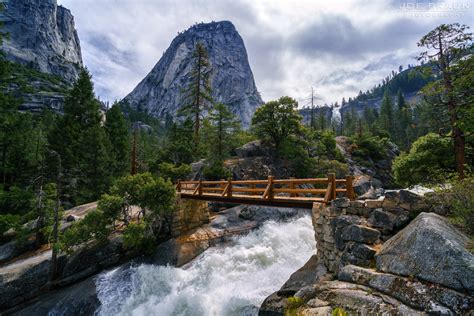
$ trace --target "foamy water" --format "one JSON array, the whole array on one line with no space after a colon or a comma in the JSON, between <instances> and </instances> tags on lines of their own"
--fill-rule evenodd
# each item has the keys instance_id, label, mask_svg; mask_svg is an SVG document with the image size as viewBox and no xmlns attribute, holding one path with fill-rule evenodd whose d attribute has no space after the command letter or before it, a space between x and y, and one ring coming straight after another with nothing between
<instances>
[{"instance_id":1,"label":"foamy water","mask_svg":"<svg viewBox=\"0 0 474 316\"><path fill-rule=\"evenodd\" d=\"M309 215L289 222L268 222L259 229L241 237L235 237L232 243L209 249L186 266L179 268L144 264L126 269L117 269L101 274L96 283L99 297L102 305L98 311L99 315L253 315L257 315L258 308L266 297L281 287L291 274L301 267L315 252L314 232Z\"/></svg>"}]
</instances>

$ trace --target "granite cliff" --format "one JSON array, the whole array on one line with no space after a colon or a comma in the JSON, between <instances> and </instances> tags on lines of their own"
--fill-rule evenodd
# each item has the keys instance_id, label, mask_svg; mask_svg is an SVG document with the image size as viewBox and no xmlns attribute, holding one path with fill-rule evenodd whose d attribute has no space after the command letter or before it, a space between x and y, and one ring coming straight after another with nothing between
<instances>
[{"instance_id":1,"label":"granite cliff","mask_svg":"<svg viewBox=\"0 0 474 316\"><path fill-rule=\"evenodd\" d=\"M263 103L255 84L252 72L249 65L246 50L242 39L232 23L228 21L205 23L194 25L184 32L179 34L173 41L162 57L150 72L124 100L133 107L142 109L157 117L164 117L168 114L175 116L182 103L183 96L182 89L187 85L192 66L191 59L196 43L201 42L207 48L212 69L211 84L214 100L226 104L241 121L244 127L249 127L252 116L257 107Z\"/></svg>"},{"instance_id":2,"label":"granite cliff","mask_svg":"<svg viewBox=\"0 0 474 316\"><path fill-rule=\"evenodd\" d=\"M29 66L42 72L59 76L69 82L74 82L83 64L79 40L74 23L74 18L69 10L57 4L57 0L6 0L5 5L5 11L1 13L0 18L4 23L3 32L8 34L3 43L1 48L5 54L7 59L14 62Z\"/></svg>"}]
</instances>

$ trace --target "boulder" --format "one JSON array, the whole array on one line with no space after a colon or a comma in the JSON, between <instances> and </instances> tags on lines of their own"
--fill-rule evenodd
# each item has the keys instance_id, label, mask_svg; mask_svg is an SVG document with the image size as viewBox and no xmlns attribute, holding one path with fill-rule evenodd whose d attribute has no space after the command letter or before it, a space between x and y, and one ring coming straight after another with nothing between
<instances>
[{"instance_id":1,"label":"boulder","mask_svg":"<svg viewBox=\"0 0 474 316\"><path fill-rule=\"evenodd\" d=\"M447 288L437 285L423 283L409 278L391 274L377 272L373 270L352 265L348 265L339 270L338 279L341 281L349 282L370 287L376 290L393 297L407 305L411 306L429 313L439 315L453 315L464 314L474 308L474 299L469 296Z\"/></svg>"},{"instance_id":2,"label":"boulder","mask_svg":"<svg viewBox=\"0 0 474 316\"><path fill-rule=\"evenodd\" d=\"M382 209L375 209L375 210L371 212L369 217L368 219L368 223L373 227L382 229L382 231L387 232L389 232L393 230L397 220L397 218L394 214L387 212Z\"/></svg>"},{"instance_id":3,"label":"boulder","mask_svg":"<svg viewBox=\"0 0 474 316\"><path fill-rule=\"evenodd\" d=\"M344 228L341 232L341 238L346 241L352 241L371 244L378 240L380 236L380 231L365 226L352 224Z\"/></svg>"},{"instance_id":4,"label":"boulder","mask_svg":"<svg viewBox=\"0 0 474 316\"><path fill-rule=\"evenodd\" d=\"M367 192L372 188L371 180L369 176L362 175L364 176L360 176L356 177L353 183L353 188L355 193L359 196L363 195Z\"/></svg>"},{"instance_id":5,"label":"boulder","mask_svg":"<svg viewBox=\"0 0 474 316\"><path fill-rule=\"evenodd\" d=\"M316 308L324 307L323 304L332 308L332 313L337 308L344 311L349 315L425 315L425 313L416 310L389 296L374 290L368 287L356 284L336 280L334 281L323 281L315 285L316 298L311 299L308 304L318 303ZM304 307L300 309L306 309Z\"/></svg>"},{"instance_id":6,"label":"boulder","mask_svg":"<svg viewBox=\"0 0 474 316\"><path fill-rule=\"evenodd\" d=\"M354 265L367 267L371 264L373 259L376 252L373 248L367 245L359 243L353 242L349 242L345 244L345 248L342 254L340 266L344 266L348 264L354 264Z\"/></svg>"},{"instance_id":7,"label":"boulder","mask_svg":"<svg viewBox=\"0 0 474 316\"><path fill-rule=\"evenodd\" d=\"M301 290L319 281L327 272L326 268L318 262L316 254L310 258L306 264L290 276L289 280L285 283L279 291L275 292L265 299L259 310L259 316L284 316L284 310L287 304L287 298L294 295L299 292L299 295L302 296Z\"/></svg>"},{"instance_id":8,"label":"boulder","mask_svg":"<svg viewBox=\"0 0 474 316\"><path fill-rule=\"evenodd\" d=\"M236 154L241 158L256 157L266 156L268 155L268 151L267 150L262 144L260 140L256 140L248 143L240 147L235 149Z\"/></svg>"},{"instance_id":9,"label":"boulder","mask_svg":"<svg viewBox=\"0 0 474 316\"><path fill-rule=\"evenodd\" d=\"M40 255L22 260L20 260L7 266L0 268L0 310L4 310L31 298L35 296L48 281L50 274L50 265L51 251L45 251Z\"/></svg>"},{"instance_id":10,"label":"boulder","mask_svg":"<svg viewBox=\"0 0 474 316\"><path fill-rule=\"evenodd\" d=\"M16 315L22 316L37 315L94 315L100 304L97 294L95 283L95 277L92 277L65 289L42 296L34 302L25 307L12 311Z\"/></svg>"},{"instance_id":11,"label":"boulder","mask_svg":"<svg viewBox=\"0 0 474 316\"><path fill-rule=\"evenodd\" d=\"M474 255L465 248L470 239L460 232L444 218L433 213L421 213L406 227L385 243L376 257L376 265L378 270L404 276L411 276L460 291L474 294Z\"/></svg>"}]
</instances>

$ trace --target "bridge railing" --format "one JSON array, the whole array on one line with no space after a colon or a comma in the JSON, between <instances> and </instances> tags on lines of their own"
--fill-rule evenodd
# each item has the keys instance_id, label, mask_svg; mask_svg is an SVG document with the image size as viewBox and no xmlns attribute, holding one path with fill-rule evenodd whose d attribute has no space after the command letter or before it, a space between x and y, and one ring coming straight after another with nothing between
<instances>
[{"instance_id":1,"label":"bridge railing","mask_svg":"<svg viewBox=\"0 0 474 316\"><path fill-rule=\"evenodd\" d=\"M272 200L305 200L326 203L334 199L339 195L343 195L352 200L355 196L352 184L353 180L353 176L347 176L343 179L336 179L335 174L331 173L325 178L306 178L298 179L294 178L286 179L274 179L273 175L264 180L235 180L205 181L201 180L195 181L177 181L176 190L186 197L191 198L196 197L219 197L223 199L227 198L231 199L236 198Z\"/></svg>"}]
</instances>

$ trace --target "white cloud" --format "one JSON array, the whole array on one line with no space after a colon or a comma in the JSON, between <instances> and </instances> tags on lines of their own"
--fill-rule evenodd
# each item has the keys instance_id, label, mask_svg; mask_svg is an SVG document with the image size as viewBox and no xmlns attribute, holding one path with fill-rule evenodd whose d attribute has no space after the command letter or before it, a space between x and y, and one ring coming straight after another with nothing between
<instances>
[{"instance_id":1,"label":"white cloud","mask_svg":"<svg viewBox=\"0 0 474 316\"><path fill-rule=\"evenodd\" d=\"M313 86L321 97L321 103L339 101L344 97L354 96L360 90L365 90L380 82L389 72L401 65L413 64L417 51L416 40L440 23L459 22L472 25L473 12L471 0L393 0L389 1L345 0L332 1L322 0L232 0L155 0L59 0L60 4L70 9L74 15L81 42L84 62L92 73L97 93L104 100L121 99L135 87L153 67L179 31L183 31L196 22L229 20L233 22L245 42L257 86L264 100L275 99L282 95L289 95L303 101Z\"/></svg>"}]
</instances>

